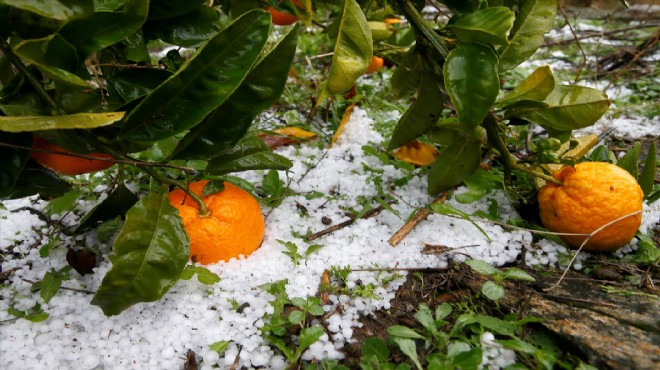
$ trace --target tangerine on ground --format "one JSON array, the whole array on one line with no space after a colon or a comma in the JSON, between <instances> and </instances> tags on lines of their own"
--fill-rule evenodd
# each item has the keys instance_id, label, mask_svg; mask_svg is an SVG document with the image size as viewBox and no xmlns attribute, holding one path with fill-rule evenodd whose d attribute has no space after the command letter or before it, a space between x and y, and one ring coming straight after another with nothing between
<instances>
[{"instance_id":1,"label":"tangerine on ground","mask_svg":"<svg viewBox=\"0 0 660 370\"><path fill-rule=\"evenodd\" d=\"M384 59L380 57L373 55L371 59L370 63L366 71L367 74L373 73L383 68L384 64Z\"/></svg>"},{"instance_id":2,"label":"tangerine on ground","mask_svg":"<svg viewBox=\"0 0 660 370\"><path fill-rule=\"evenodd\" d=\"M247 256L260 246L264 237L265 223L259 203L250 193L228 182L224 182L224 187L222 191L207 195L202 198L211 214L205 217L200 217L198 204L181 189L173 190L168 196L171 205L178 209L182 222L190 240L190 255L192 260L204 264L210 264L239 257L241 254ZM189 189L200 196L208 181L203 180L189 184Z\"/></svg>"},{"instance_id":3,"label":"tangerine on ground","mask_svg":"<svg viewBox=\"0 0 660 370\"><path fill-rule=\"evenodd\" d=\"M296 15L284 11L280 11L272 7L268 6L266 10L271 13L272 19L272 23L275 25L285 26L286 25L290 25L298 21L298 19ZM298 0L293 0L294 4L299 7L302 7Z\"/></svg>"},{"instance_id":4,"label":"tangerine on ground","mask_svg":"<svg viewBox=\"0 0 660 370\"><path fill-rule=\"evenodd\" d=\"M630 215L606 227L592 236L583 249L595 251L607 251L614 250L630 242L635 235L641 223L641 213L633 213L641 211L644 194L634 177L625 170L613 164L602 162L586 162L577 164L573 167L567 166L553 173L553 177L563 182L561 186L549 183L539 190L538 195L541 221L548 230L560 233L590 234L601 227L619 218ZM578 247L586 240L588 236L577 236L559 235L569 246Z\"/></svg>"},{"instance_id":5,"label":"tangerine on ground","mask_svg":"<svg viewBox=\"0 0 660 370\"><path fill-rule=\"evenodd\" d=\"M113 159L108 153L94 153L85 155L100 159L99 160L89 159L63 154L56 154L56 152L63 152L70 153L62 147L55 145L40 137L34 136L32 146L33 149L38 149L41 151L31 151L30 156L40 165L58 173L66 175L76 175L104 170L112 166L115 162L107 160L102 159Z\"/></svg>"}]
</instances>

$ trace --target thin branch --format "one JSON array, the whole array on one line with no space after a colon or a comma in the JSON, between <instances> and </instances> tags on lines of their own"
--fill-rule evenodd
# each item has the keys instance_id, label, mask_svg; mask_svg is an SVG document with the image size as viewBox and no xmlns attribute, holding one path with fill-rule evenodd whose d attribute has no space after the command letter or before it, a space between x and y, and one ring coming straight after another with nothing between
<instances>
[{"instance_id":1,"label":"thin branch","mask_svg":"<svg viewBox=\"0 0 660 370\"><path fill-rule=\"evenodd\" d=\"M392 236L387 242L393 247L397 246L400 242L404 240L407 235L421 222L432 212L426 207L421 209ZM448 192L443 192L439 197L435 199L432 203L442 203L446 201L448 196Z\"/></svg>"},{"instance_id":2,"label":"thin branch","mask_svg":"<svg viewBox=\"0 0 660 370\"><path fill-rule=\"evenodd\" d=\"M60 289L89 294L95 294L96 292L88 290L80 289L76 288L72 288L63 286L60 286ZM21 278L21 280L31 284L34 285L40 282L24 278Z\"/></svg>"},{"instance_id":3,"label":"thin branch","mask_svg":"<svg viewBox=\"0 0 660 370\"><path fill-rule=\"evenodd\" d=\"M341 229L350 225L354 223L358 218L353 216L348 220L342 222L338 224L333 225L325 229L315 233L308 235L306 238L307 241L312 241L320 237ZM366 219L377 215L385 209L382 205L372 209L364 214L360 219Z\"/></svg>"},{"instance_id":4,"label":"thin branch","mask_svg":"<svg viewBox=\"0 0 660 370\"><path fill-rule=\"evenodd\" d=\"M574 38L576 44L582 55L583 61L579 67L574 82L576 83L578 82L583 70L587 63L587 57L585 52L583 49L576 32L568 18L561 4L558 4L558 8L560 12L564 18Z\"/></svg>"}]
</instances>

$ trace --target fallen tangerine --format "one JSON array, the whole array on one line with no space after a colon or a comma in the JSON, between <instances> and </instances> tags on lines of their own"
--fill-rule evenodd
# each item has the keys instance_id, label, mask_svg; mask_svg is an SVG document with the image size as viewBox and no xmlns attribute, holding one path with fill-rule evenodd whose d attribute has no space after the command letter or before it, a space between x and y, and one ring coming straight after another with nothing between
<instances>
[{"instance_id":1,"label":"fallen tangerine","mask_svg":"<svg viewBox=\"0 0 660 370\"><path fill-rule=\"evenodd\" d=\"M594 251L611 251L628 244L635 235L641 223L644 194L636 179L624 169L606 162L585 162L577 164L573 167L567 166L553 173L553 177L563 182L561 186L549 183L540 189L537 196L539 203L541 221L548 230L559 233L590 234L609 223L622 218L594 234L582 249ZM559 235L571 247L578 247L586 240L588 236L570 235Z\"/></svg>"},{"instance_id":2,"label":"fallen tangerine","mask_svg":"<svg viewBox=\"0 0 660 370\"><path fill-rule=\"evenodd\" d=\"M263 240L265 228L265 222L259 203L250 193L228 182L224 182L224 190L201 197L211 214L204 216L199 216L199 205L181 189L173 190L168 196L171 205L178 209L185 230L189 237L190 243L190 259L205 265L237 258L241 255L247 256L259 248ZM201 195L208 181L203 180L190 183L188 188L197 195Z\"/></svg>"}]
</instances>

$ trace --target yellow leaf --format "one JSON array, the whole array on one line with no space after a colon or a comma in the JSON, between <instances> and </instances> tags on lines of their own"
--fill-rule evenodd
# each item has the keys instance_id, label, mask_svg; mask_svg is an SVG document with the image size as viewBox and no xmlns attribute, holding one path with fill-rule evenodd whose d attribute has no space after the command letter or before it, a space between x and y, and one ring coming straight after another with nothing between
<instances>
[{"instance_id":1,"label":"yellow leaf","mask_svg":"<svg viewBox=\"0 0 660 370\"><path fill-rule=\"evenodd\" d=\"M411 141L395 150L393 154L395 158L417 166L424 166L429 165L434 162L439 155L438 150L432 145L420 142L416 140L411 140Z\"/></svg>"},{"instance_id":2,"label":"yellow leaf","mask_svg":"<svg viewBox=\"0 0 660 370\"><path fill-rule=\"evenodd\" d=\"M346 109L338 127L328 147L329 148L331 148L337 140L339 136L343 130L346 124L349 120L351 116L356 103L351 103Z\"/></svg>"},{"instance_id":3,"label":"yellow leaf","mask_svg":"<svg viewBox=\"0 0 660 370\"><path fill-rule=\"evenodd\" d=\"M298 127L292 126L281 128L272 130L272 132L291 137L294 137L300 139L309 139L315 137L316 135L315 133L304 130Z\"/></svg>"}]
</instances>

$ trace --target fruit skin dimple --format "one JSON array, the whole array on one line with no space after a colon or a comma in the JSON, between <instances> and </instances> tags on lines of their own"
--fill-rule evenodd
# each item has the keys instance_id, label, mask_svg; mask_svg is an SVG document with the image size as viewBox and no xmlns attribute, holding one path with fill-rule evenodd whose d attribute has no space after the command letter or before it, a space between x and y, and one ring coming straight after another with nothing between
<instances>
[{"instance_id":1,"label":"fruit skin dimple","mask_svg":"<svg viewBox=\"0 0 660 370\"><path fill-rule=\"evenodd\" d=\"M265 224L260 205L250 193L226 181L223 190L206 196L202 198L211 214L205 217L200 217L197 203L185 194L184 190L178 189L174 190L168 195L170 202L178 211L190 240L190 254L193 261L203 264L209 264L236 258L242 254L246 256L255 251L261 244L264 236ZM190 184L188 188L196 194L201 195L208 181L202 180Z\"/></svg>"},{"instance_id":2,"label":"fruit skin dimple","mask_svg":"<svg viewBox=\"0 0 660 370\"><path fill-rule=\"evenodd\" d=\"M539 190L538 195L541 221L547 229L554 232L588 234L616 219L642 210L643 193L635 178L623 169L615 165L603 162L584 162L571 167L564 167L552 175L565 184L561 186L549 183ZM641 212L608 226L593 236L585 246L584 250L601 251L614 250L630 242L641 224ZM570 246L579 247L587 237L583 236L559 236Z\"/></svg>"}]
</instances>

